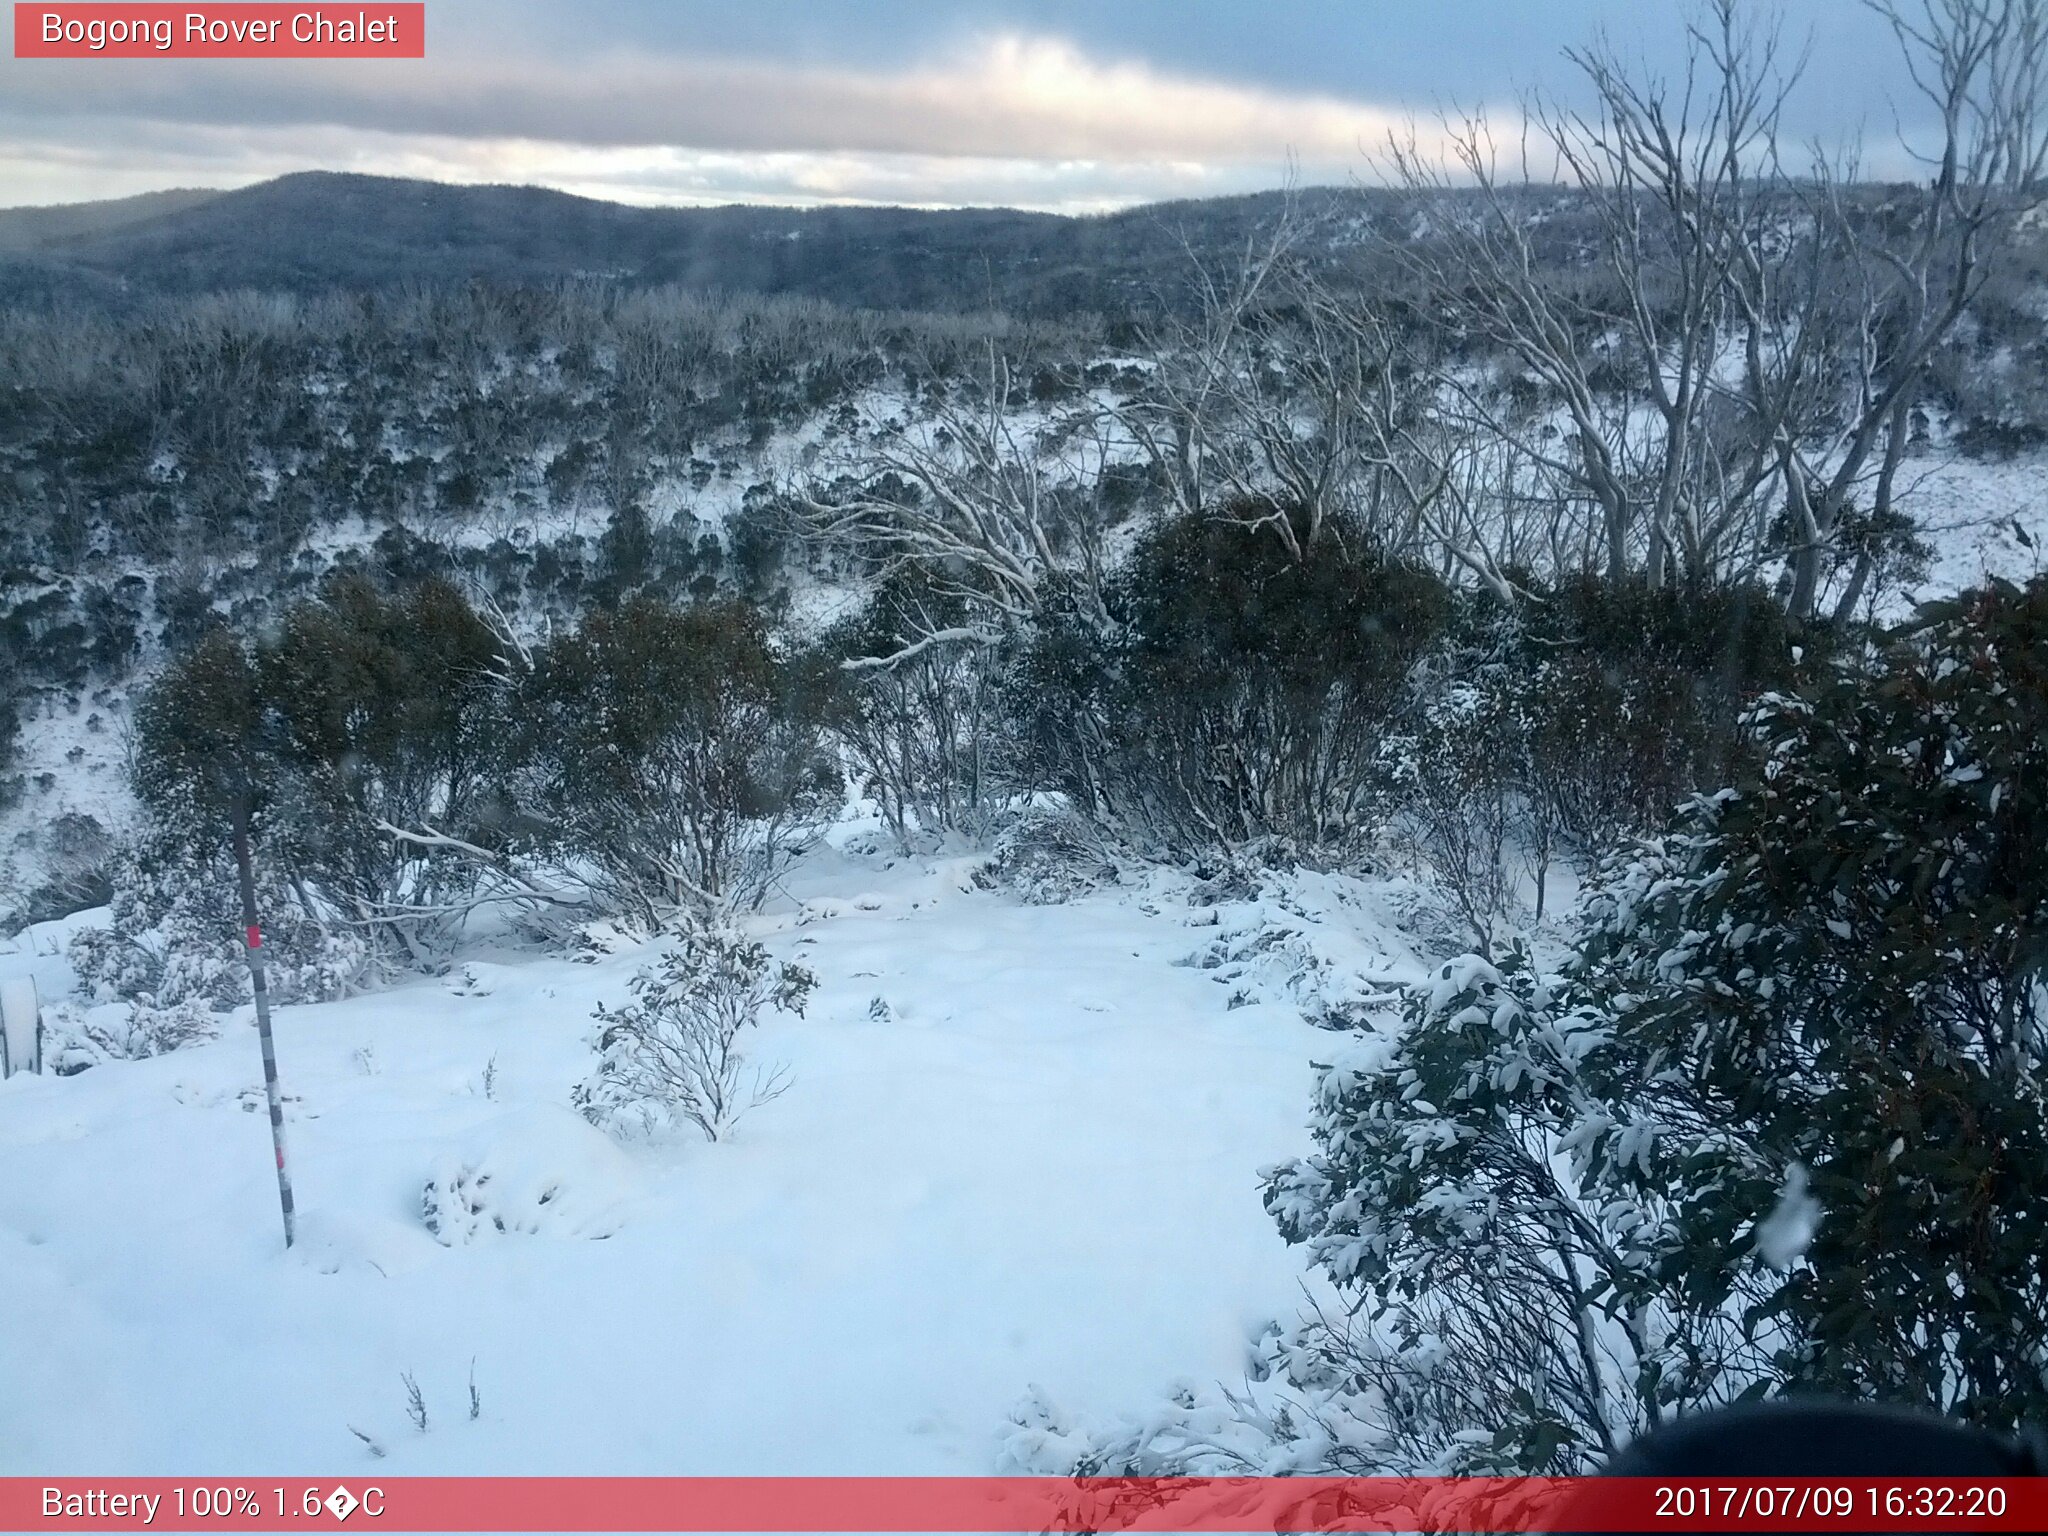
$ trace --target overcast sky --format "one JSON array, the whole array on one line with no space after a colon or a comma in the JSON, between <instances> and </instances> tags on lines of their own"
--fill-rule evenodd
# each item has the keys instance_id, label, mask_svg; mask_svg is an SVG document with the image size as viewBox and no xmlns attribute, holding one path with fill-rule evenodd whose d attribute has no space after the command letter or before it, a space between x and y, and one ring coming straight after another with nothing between
<instances>
[{"instance_id":1,"label":"overcast sky","mask_svg":"<svg viewBox=\"0 0 2048 1536\"><path fill-rule=\"evenodd\" d=\"M237 186L293 170L325 168L463 181L524 182L637 203L874 202L926 205L1005 204L1072 212L1278 185L1292 160L1307 183L1372 178L1369 155L1411 120L1427 145L1441 110L1484 108L1495 122L1513 122L1527 90L1576 95L1564 48L1599 34L1655 72L1678 66L1690 7L1679 0L618 0L428 0L425 61L0 60L0 205L80 201L175 186ZM1855 0L1786 0L1757 7L1807 59L1790 128L1834 147L1860 142L1872 170L1897 175L1911 166L1896 144L1915 107L1888 31Z\"/></svg>"}]
</instances>

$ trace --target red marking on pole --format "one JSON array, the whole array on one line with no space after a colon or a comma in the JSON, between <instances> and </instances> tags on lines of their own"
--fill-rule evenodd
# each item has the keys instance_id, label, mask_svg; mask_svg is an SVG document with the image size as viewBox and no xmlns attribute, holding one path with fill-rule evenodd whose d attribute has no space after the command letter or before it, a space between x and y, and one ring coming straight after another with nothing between
<instances>
[{"instance_id":1,"label":"red marking on pole","mask_svg":"<svg viewBox=\"0 0 2048 1536\"><path fill-rule=\"evenodd\" d=\"M284 1152L281 1145L276 1148L276 1160L277 1166L281 1171L284 1166Z\"/></svg>"},{"instance_id":2,"label":"red marking on pole","mask_svg":"<svg viewBox=\"0 0 2048 1536\"><path fill-rule=\"evenodd\" d=\"M262 942L260 928L255 925L249 925L246 929L246 938L247 946L252 949L260 947Z\"/></svg>"}]
</instances>

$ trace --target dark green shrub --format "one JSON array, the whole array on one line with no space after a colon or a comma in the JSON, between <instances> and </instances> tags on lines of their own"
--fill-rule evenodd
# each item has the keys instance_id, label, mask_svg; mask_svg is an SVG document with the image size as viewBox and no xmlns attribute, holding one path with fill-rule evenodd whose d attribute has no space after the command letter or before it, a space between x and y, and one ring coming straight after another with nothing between
<instances>
[{"instance_id":1,"label":"dark green shrub","mask_svg":"<svg viewBox=\"0 0 2048 1536\"><path fill-rule=\"evenodd\" d=\"M554 842L619 909L651 927L681 914L757 904L781 866L839 806L842 786L822 742L830 683L814 666L783 660L770 646L758 613L739 603L710 603L682 609L634 598L614 613L598 611L538 653L517 698L534 803L554 829Z\"/></svg>"},{"instance_id":2,"label":"dark green shrub","mask_svg":"<svg viewBox=\"0 0 2048 1536\"><path fill-rule=\"evenodd\" d=\"M1076 604L1071 618L1053 608L1010 678L1013 715L1030 764L1083 809L1174 851L1232 847L1277 837L1302 848L1331 848L1359 836L1374 817L1380 739L1401 706L1410 670L1438 636L1448 614L1448 592L1436 578L1333 535L1292 559L1278 540L1240 518L1174 520L1147 534L1106 594L1114 628L1104 636Z\"/></svg>"},{"instance_id":3,"label":"dark green shrub","mask_svg":"<svg viewBox=\"0 0 2048 1536\"><path fill-rule=\"evenodd\" d=\"M1408 1456L1441 1468L1578 1471L1668 1415L1734 1398L1805 1389L1924 1406L2010 1431L2048 1412L2048 885L2048 579L1928 608L1875 661L1758 702L1729 788L1688 802L1665 835L1609 874L1586 904L1573 963L1544 977L1524 951L1448 963L1410 993L1405 1030L1363 1042L1324 1073L1314 1114L1319 1153L1272 1174L1267 1206L1373 1326L1307 1331L1301 1371Z\"/></svg>"},{"instance_id":4,"label":"dark green shrub","mask_svg":"<svg viewBox=\"0 0 2048 1536\"><path fill-rule=\"evenodd\" d=\"M1598 855L1621 834L1658 825L1685 795L1729 776L1742 745L1737 723L1745 704L1766 689L1786 686L1816 663L1823 636L1805 636L1803 657L1795 661L1795 640L1781 607L1761 587L1657 587L1635 579L1621 584L1585 577L1560 583L1519 616L1512 633L1519 692L1528 721L1528 771L1534 811L1583 849Z\"/></svg>"}]
</instances>

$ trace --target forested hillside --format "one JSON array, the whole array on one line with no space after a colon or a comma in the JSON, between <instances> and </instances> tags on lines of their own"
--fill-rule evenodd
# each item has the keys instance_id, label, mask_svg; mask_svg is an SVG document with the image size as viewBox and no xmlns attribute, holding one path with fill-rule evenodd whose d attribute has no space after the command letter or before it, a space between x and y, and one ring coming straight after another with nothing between
<instances>
[{"instance_id":1,"label":"forested hillside","mask_svg":"<svg viewBox=\"0 0 2048 1536\"><path fill-rule=\"evenodd\" d=\"M1179 299L1188 293L1187 248L1229 254L1273 215L1277 194L1151 207L1080 219L1002 209L927 211L878 208L634 208L531 187L462 187L361 175L302 173L221 195L175 193L108 206L97 218L66 208L12 210L0 217L0 293L52 294L117 305L143 294L182 294L249 288L308 295L453 282L541 285L580 277L634 288L678 285L699 291L804 296L857 307L957 311L995 308L1022 314L1142 310L1163 294Z\"/></svg>"}]
</instances>

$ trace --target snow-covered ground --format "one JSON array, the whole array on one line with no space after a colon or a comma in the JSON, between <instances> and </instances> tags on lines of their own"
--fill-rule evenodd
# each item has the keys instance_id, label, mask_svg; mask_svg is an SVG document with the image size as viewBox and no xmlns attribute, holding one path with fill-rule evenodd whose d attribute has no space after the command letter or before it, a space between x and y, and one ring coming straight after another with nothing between
<instances>
[{"instance_id":1,"label":"snow-covered ground","mask_svg":"<svg viewBox=\"0 0 2048 1536\"><path fill-rule=\"evenodd\" d=\"M149 1061L0 1083L0 1474L324 1472L379 1463L395 1472L989 1472L1010 1410L1031 1388L1076 1414L1118 1414L1186 1376L1234 1381L1255 1327L1298 1310L1303 1271L1259 1206L1258 1169L1303 1150L1312 1061L1331 1041L1305 1021L1329 1007L1369 1010L1420 967L1413 946L1458 942L1412 889L1301 875L1264 901L1220 899L1161 872L1056 907L973 887L971 860L894 860L855 824L807 862L757 924L776 954L808 963L822 983L804 1020L769 1019L755 1053L791 1067L794 1085L724 1142L614 1143L568 1109L569 1090L592 1066L593 1006L620 1001L644 951L589 963L481 948L455 976L335 1004L282 1010L277 1026L303 1240L282 1252L254 1033L245 1009L217 1042ZM1910 466L1902 491L1937 552L1922 598L2040 570L2048 541L2048 457L1987 461L1932 454ZM37 870L32 836L68 810L119 829L127 819L121 710L87 707L26 722L23 769L51 779L0 820L0 862L18 885ZM33 973L50 999L70 989L62 932L91 915L0 941L0 978ZM446 1244L421 1219L422 1187L451 1173L490 1176L483 1211ZM821 624L846 594L803 587L796 622ZM419 1383L429 1428L408 1422L404 1374Z\"/></svg>"},{"instance_id":2,"label":"snow-covered ground","mask_svg":"<svg viewBox=\"0 0 2048 1536\"><path fill-rule=\"evenodd\" d=\"M1332 1039L1304 1021L1311 995L1355 1002L1419 967L1397 927L1405 888L1298 876L1281 899L1225 901L1161 872L1048 907L973 886L973 859L897 859L854 827L809 859L756 926L777 955L810 965L821 981L805 1019L769 1018L754 1044L757 1060L790 1064L794 1084L724 1141L612 1142L566 1107L592 1060L593 1004L619 1001L643 951L586 963L511 952L481 953L455 975L349 1001L281 1010L276 1028L303 1236L282 1250L256 1039L244 1010L218 1041L147 1061L0 1083L0 1471L7 1474L341 1472L374 1464L392 1473L958 1473L992 1471L1006 1414L1032 1386L1081 1413L1126 1409L1178 1379L1239 1380L1250 1330L1299 1308L1302 1269L1259 1206L1258 1169L1303 1150L1312 1060ZM420 1216L428 1176L460 1168L490 1172L488 1208L468 1240L444 1247ZM49 995L68 980L48 925L0 956L0 975L34 971ZM409 1423L403 1372L419 1383L429 1427Z\"/></svg>"},{"instance_id":3,"label":"snow-covered ground","mask_svg":"<svg viewBox=\"0 0 2048 1536\"><path fill-rule=\"evenodd\" d=\"M1996 576L2022 583L2048 567L2048 456L2033 452L2008 459L1973 458L1937 451L1909 461L1902 470L1899 496L1935 553L1926 580L1890 608L1901 615L1914 602L1947 597Z\"/></svg>"}]
</instances>

